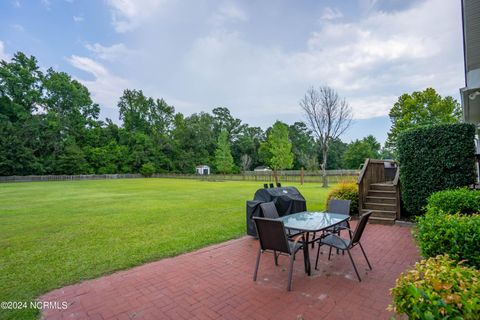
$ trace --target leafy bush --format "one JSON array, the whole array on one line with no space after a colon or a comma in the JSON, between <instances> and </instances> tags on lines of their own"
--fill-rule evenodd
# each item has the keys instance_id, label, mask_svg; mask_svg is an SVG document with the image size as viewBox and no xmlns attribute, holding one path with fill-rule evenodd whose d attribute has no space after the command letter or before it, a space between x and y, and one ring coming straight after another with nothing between
<instances>
[{"instance_id":1,"label":"leafy bush","mask_svg":"<svg viewBox=\"0 0 480 320\"><path fill-rule=\"evenodd\" d=\"M480 271L458 264L447 256L439 255L439 256L422 261L416 264L414 269L401 274L396 282L396 286L391 290L394 306L389 306L390 311L393 309L397 314L406 314L409 319L477 319L480 312Z\"/></svg>"},{"instance_id":2,"label":"leafy bush","mask_svg":"<svg viewBox=\"0 0 480 320\"><path fill-rule=\"evenodd\" d=\"M480 213L480 191L463 188L458 188L460 189L445 190L434 193L428 197L427 202L427 210L430 208L443 211L445 213L453 214L454 213L470 214L475 213Z\"/></svg>"},{"instance_id":3,"label":"leafy bush","mask_svg":"<svg viewBox=\"0 0 480 320\"><path fill-rule=\"evenodd\" d=\"M469 216L458 214L446 214L431 207L428 212L423 216L417 218L417 223L414 235L421 253L423 257L433 257L440 254L448 254L453 259L458 261L465 260L465 263L478 269L480 268L480 214L474 214Z\"/></svg>"},{"instance_id":4,"label":"leafy bush","mask_svg":"<svg viewBox=\"0 0 480 320\"><path fill-rule=\"evenodd\" d=\"M437 191L465 186L474 183L475 179L475 146L474 142L475 128L473 124L447 124L422 127L405 131L398 138L398 157L400 168L400 179L402 186L402 196L405 208L409 212L413 214L423 214L427 197Z\"/></svg>"},{"instance_id":5,"label":"leafy bush","mask_svg":"<svg viewBox=\"0 0 480 320\"><path fill-rule=\"evenodd\" d=\"M140 169L140 172L143 176L148 177L152 176L155 171L155 168L153 164L151 163L144 163Z\"/></svg>"},{"instance_id":6,"label":"leafy bush","mask_svg":"<svg viewBox=\"0 0 480 320\"><path fill-rule=\"evenodd\" d=\"M358 187L356 183L348 182L341 182L334 187L329 193L327 198L327 202L332 199L336 199L351 200L350 211L350 215L354 215L358 214L359 200Z\"/></svg>"}]
</instances>

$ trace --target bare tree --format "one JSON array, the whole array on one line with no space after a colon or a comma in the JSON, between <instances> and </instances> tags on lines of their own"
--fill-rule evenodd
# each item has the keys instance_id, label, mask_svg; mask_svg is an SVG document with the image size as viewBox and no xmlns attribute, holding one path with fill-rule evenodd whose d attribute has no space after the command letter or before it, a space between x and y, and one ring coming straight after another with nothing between
<instances>
[{"instance_id":1,"label":"bare tree","mask_svg":"<svg viewBox=\"0 0 480 320\"><path fill-rule=\"evenodd\" d=\"M312 87L308 90L304 97L300 102L300 105L304 111L307 120L307 124L315 135L321 147L323 159L320 166L322 171L323 181L323 187L328 187L328 183L326 171L329 146L330 142L340 136L350 127L352 119L352 111L345 99L339 97L337 92L333 89L327 86L323 86L316 89Z\"/></svg>"}]
</instances>

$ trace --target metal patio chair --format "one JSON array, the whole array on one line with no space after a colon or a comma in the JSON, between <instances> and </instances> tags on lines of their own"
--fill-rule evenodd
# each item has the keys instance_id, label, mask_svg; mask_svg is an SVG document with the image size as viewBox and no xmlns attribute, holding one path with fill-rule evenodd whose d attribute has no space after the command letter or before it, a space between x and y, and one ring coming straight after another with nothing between
<instances>
[{"instance_id":1,"label":"metal patio chair","mask_svg":"<svg viewBox=\"0 0 480 320\"><path fill-rule=\"evenodd\" d=\"M261 209L264 217L272 219L275 219L280 217L277 210L275 205L274 202L265 202L260 204Z\"/></svg>"},{"instance_id":2,"label":"metal patio chair","mask_svg":"<svg viewBox=\"0 0 480 320\"><path fill-rule=\"evenodd\" d=\"M341 228L349 231L350 239L345 239L334 233L329 234L319 240L319 244L316 258L315 269L317 269L320 249L320 245L325 245L330 246L329 254L328 259L330 260L332 248L334 248L347 251L349 257L351 261L359 281L361 281L361 279L354 261L351 255L350 250L358 244L366 260L371 271L372 267L360 242L363 233L372 211L368 211L360 217L360 219L354 231L347 227Z\"/></svg>"},{"instance_id":3,"label":"metal patio chair","mask_svg":"<svg viewBox=\"0 0 480 320\"><path fill-rule=\"evenodd\" d=\"M290 260L289 263L287 291L291 291L291 284L295 254L301 249L303 248L303 238L300 234L293 240L288 239L283 222L279 220L257 217L253 217L260 245L256 260L255 270L254 272L253 281L256 281L259 265L261 255L265 252L273 252L275 261L275 265L278 265L278 258L277 253L289 256Z\"/></svg>"},{"instance_id":4,"label":"metal patio chair","mask_svg":"<svg viewBox=\"0 0 480 320\"><path fill-rule=\"evenodd\" d=\"M280 217L277 210L275 205L274 202L266 202L260 204L261 209L264 217L272 219L275 219ZM302 233L302 232L292 229L287 229L287 236L290 238Z\"/></svg>"},{"instance_id":5,"label":"metal patio chair","mask_svg":"<svg viewBox=\"0 0 480 320\"><path fill-rule=\"evenodd\" d=\"M350 211L351 200L332 199L328 203L327 208L327 212L334 213L349 215ZM338 225L326 230L326 232L331 233L335 233L339 235L340 235L340 228L350 228L349 221L344 221L346 222L343 222ZM314 240L316 235L314 232L313 236ZM312 248L314 247L314 243L312 243ZM337 249L337 253L338 255L338 251Z\"/></svg>"},{"instance_id":6,"label":"metal patio chair","mask_svg":"<svg viewBox=\"0 0 480 320\"><path fill-rule=\"evenodd\" d=\"M331 199L328 203L328 207L327 211L333 213L348 215L350 214L350 210L351 200L350 200ZM338 225L337 225L332 228L327 230L327 232L334 233L340 235L340 232L342 228L350 228L350 225L348 220L344 222L343 222Z\"/></svg>"}]
</instances>

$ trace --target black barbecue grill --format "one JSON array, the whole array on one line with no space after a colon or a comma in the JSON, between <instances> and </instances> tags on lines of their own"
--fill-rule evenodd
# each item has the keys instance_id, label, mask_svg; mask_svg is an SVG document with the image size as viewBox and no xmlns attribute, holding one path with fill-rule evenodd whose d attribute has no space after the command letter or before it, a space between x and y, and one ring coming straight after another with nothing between
<instances>
[{"instance_id":1,"label":"black barbecue grill","mask_svg":"<svg viewBox=\"0 0 480 320\"><path fill-rule=\"evenodd\" d=\"M297 188L293 187L277 187L275 188L266 188L258 189L255 194L253 200L246 202L246 216L247 234L255 237L257 236L253 220L253 216L264 216L260 208L260 204L266 202L274 202L275 205L280 216L288 215L299 212L306 211L306 202L304 198Z\"/></svg>"}]
</instances>

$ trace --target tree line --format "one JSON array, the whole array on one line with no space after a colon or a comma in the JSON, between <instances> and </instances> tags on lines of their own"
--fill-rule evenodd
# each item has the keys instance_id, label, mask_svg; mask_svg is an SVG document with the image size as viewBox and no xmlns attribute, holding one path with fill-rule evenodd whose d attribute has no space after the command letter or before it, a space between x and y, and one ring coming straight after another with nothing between
<instances>
[{"instance_id":1,"label":"tree line","mask_svg":"<svg viewBox=\"0 0 480 320\"><path fill-rule=\"evenodd\" d=\"M187 116L177 111L164 100L146 96L141 90L125 89L118 102L120 126L108 118L104 121L99 119L100 108L92 99L87 88L65 72L57 72L51 68L42 72L35 57L17 52L10 61L0 61L0 175L96 174L119 173L160 173L164 172L193 173L197 165L203 164L210 165L216 173L232 173L244 171L263 165L278 169L294 169L319 170L320 163L326 163L325 169L356 169L367 158L388 158L394 155L382 147L372 135L346 144L337 136L328 139L328 148L314 133L311 126L300 121L290 125L278 121L266 130L246 124L234 117L226 107L215 107L211 113L201 112Z\"/></svg>"}]
</instances>

